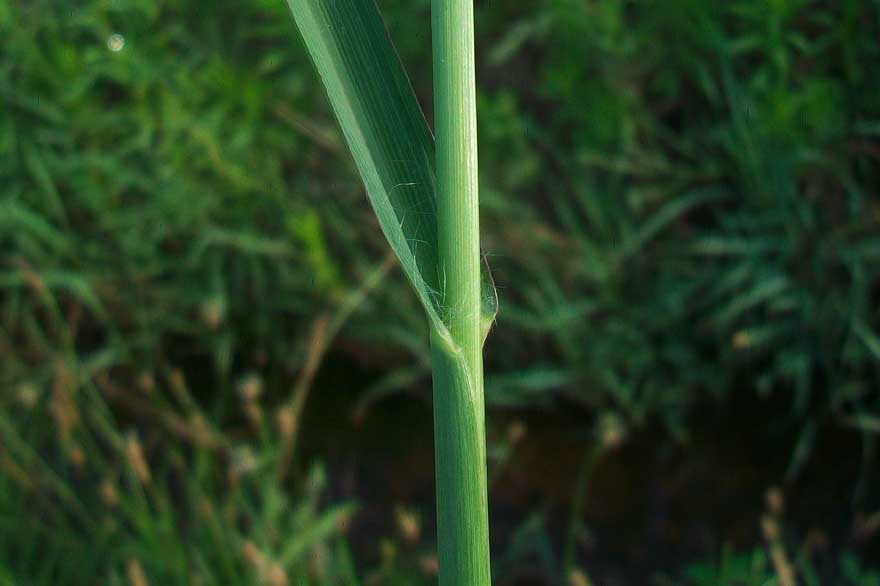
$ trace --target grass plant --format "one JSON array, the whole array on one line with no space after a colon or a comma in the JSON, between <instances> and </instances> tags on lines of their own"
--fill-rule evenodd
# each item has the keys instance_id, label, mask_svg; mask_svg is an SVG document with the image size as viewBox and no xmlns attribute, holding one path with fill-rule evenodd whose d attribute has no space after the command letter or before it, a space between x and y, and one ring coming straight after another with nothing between
<instances>
[{"instance_id":1,"label":"grass plant","mask_svg":"<svg viewBox=\"0 0 880 586\"><path fill-rule=\"evenodd\" d=\"M420 304L443 305L430 224L418 223L437 201L409 182L438 182L431 136L419 111L396 119L423 132L415 144L400 131L384 169L390 198L427 203L414 214L392 215L426 282L409 296L406 263L361 295L389 254L347 147L285 3L271 0L179 2L0 0L0 529L0 584L130 584L141 572L151 584L264 584L280 563L290 584L436 584L429 536L385 559L387 533L367 519L395 505L391 491L339 492L339 478L365 479L316 446L323 400L335 396L358 403L358 426L387 422L401 404L424 416L432 361ZM759 551L725 581L739 556L723 556L698 580L680 572L716 554L657 543L677 555L637 567L631 557L607 558L593 508L609 479L601 463L566 525L542 497L513 483L517 469L537 478L526 452L549 453L541 422L563 409L584 439L606 412L627 430L622 455L642 445L648 458L684 449L692 463L709 449L702 430L730 422L728 437L751 439L772 478L803 496L816 489L830 498L807 518L791 515L784 535L804 584L878 585L876 552L851 539L846 517L876 521L880 412L880 247L877 187L880 183L880 3L867 1L601 2L475 2L481 180L481 236L503 295L503 320L486 349L486 400L501 416L488 424L494 584L562 583L580 567L591 580L668 584L765 584L774 579L755 518L751 547L735 536L738 529L687 508L695 531ZM432 92L430 0L379 0L385 23L420 98ZM806 561L792 545L820 518L834 519L829 550ZM512 414L524 417L523 440L510 452L493 424ZM554 492L575 492L577 462L555 458ZM370 446L399 445L406 425L382 425L369 431ZM514 510L504 505L507 490L536 496ZM403 160L428 162L426 174L400 171ZM402 503L423 515L434 503ZM407 468L401 484L425 479ZM828 459L848 465L824 475ZM363 512L344 524L356 500ZM346 425L347 404L332 413ZM352 460L364 459L360 434Z\"/></svg>"},{"instance_id":2,"label":"grass plant","mask_svg":"<svg viewBox=\"0 0 880 586\"><path fill-rule=\"evenodd\" d=\"M382 228L425 309L430 326L433 377L439 560L441 585L482 586L490 583L482 350L487 327L494 316L494 292L489 292L484 312L480 263L473 13L472 3L460 0L438 0L432 5L436 146L374 2L358 0L289 0L288 4L322 80Z\"/></svg>"}]
</instances>

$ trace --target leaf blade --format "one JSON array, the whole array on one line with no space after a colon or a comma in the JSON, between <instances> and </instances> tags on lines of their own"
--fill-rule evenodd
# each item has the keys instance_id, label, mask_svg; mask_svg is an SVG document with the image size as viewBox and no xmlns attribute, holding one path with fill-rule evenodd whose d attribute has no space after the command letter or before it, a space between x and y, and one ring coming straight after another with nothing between
<instances>
[{"instance_id":1,"label":"leaf blade","mask_svg":"<svg viewBox=\"0 0 880 586\"><path fill-rule=\"evenodd\" d=\"M437 301L436 210L434 191L434 158L433 139L406 75L386 31L377 7L371 0L288 0L288 4L325 89L356 164L381 227L435 327L442 326Z\"/></svg>"},{"instance_id":2,"label":"leaf blade","mask_svg":"<svg viewBox=\"0 0 880 586\"><path fill-rule=\"evenodd\" d=\"M323 83L330 102L365 186L367 194L385 236L394 251L426 312L433 330L454 350L443 316L437 255L436 185L433 137L408 78L386 29L378 8L373 0L287 0L300 34ZM497 310L494 286L487 269L483 267L483 323L486 334Z\"/></svg>"}]
</instances>

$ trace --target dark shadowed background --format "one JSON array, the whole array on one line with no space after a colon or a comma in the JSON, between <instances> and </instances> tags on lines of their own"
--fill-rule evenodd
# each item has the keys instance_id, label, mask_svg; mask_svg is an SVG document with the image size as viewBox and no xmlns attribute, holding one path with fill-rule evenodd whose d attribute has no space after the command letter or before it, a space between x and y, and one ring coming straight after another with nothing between
<instances>
[{"instance_id":1,"label":"dark shadowed background","mask_svg":"<svg viewBox=\"0 0 880 586\"><path fill-rule=\"evenodd\" d=\"M492 552L495 584L590 586L879 586L880 544L880 3L875 0L519 0L489 0L476 7L483 248L499 289L500 313L486 350ZM430 360L423 316L378 227L320 85L283 0L0 0L0 586L72 584L131 585L397 586L435 584ZM380 0L387 25L430 120L431 74L429 1Z\"/></svg>"}]
</instances>

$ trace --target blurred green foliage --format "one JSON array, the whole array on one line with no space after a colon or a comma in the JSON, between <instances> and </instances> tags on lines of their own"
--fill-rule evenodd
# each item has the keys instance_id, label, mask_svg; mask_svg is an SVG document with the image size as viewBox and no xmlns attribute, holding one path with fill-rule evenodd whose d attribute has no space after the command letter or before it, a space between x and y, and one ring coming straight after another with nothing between
<instances>
[{"instance_id":1,"label":"blurred green foliage","mask_svg":"<svg viewBox=\"0 0 880 586\"><path fill-rule=\"evenodd\" d=\"M878 200L877 117L877 3L751 2L720 3L679 1L671 3L557 2L546 8L494 10L484 37L496 36L495 52L483 76L500 87L487 90L482 148L490 218L489 249L498 253L498 280L504 287L502 321L508 321L515 364L550 364L572 377L559 390L591 405L610 405L639 420L657 414L677 424L702 396L726 397L735 391L784 394L798 420L831 417L839 422L877 409L877 366ZM507 79L538 57L540 65L524 88ZM509 184L504 169L531 173Z\"/></svg>"},{"instance_id":2,"label":"blurred green foliage","mask_svg":"<svg viewBox=\"0 0 880 586\"><path fill-rule=\"evenodd\" d=\"M291 584L357 584L346 547L335 530L352 506L322 503L320 473L298 463L293 489L274 474L283 452L273 414L284 406L313 349L326 343L376 375L373 382L349 381L365 403L400 390L426 389L429 361L419 308L398 270L384 276L385 246L318 82L281 1L0 0L0 579L4 583L134 583L132 559L153 583L270 583L271 563L280 563ZM501 295L499 322L487 345L488 399L493 406L538 409L573 402L589 414L613 412L633 427L658 420L683 439L700 406L747 394L780 400L802 438L796 462L804 462L818 433L830 427L853 427L871 444L880 430L880 6L876 0L660 1L582 0L494 2L477 5L484 247ZM389 28L426 109L430 113L430 34L427 1L381 0ZM262 418L241 415L255 400L242 390L252 375L260 381ZM146 484L132 465L131 445L139 445L154 472ZM386 577L404 571L389 562L374 572L376 583L404 583ZM331 319L338 337L315 342L322 318ZM241 454L253 460L238 479Z\"/></svg>"}]
</instances>

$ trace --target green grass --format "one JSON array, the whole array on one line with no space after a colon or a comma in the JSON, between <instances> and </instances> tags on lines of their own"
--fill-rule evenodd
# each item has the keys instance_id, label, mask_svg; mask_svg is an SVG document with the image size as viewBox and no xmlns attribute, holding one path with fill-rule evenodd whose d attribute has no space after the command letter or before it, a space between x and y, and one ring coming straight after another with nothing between
<instances>
[{"instance_id":1,"label":"green grass","mask_svg":"<svg viewBox=\"0 0 880 586\"><path fill-rule=\"evenodd\" d=\"M440 583L486 585L490 582L482 348L486 333L484 324L493 320L494 310L484 318L483 311L480 256L473 9L468 3L440 2L433 5L436 147L377 9L373 2L314 1L287 3L322 80L383 231L426 312L431 335L434 406L439 565Z\"/></svg>"},{"instance_id":2,"label":"green grass","mask_svg":"<svg viewBox=\"0 0 880 586\"><path fill-rule=\"evenodd\" d=\"M439 582L441 586L469 585L488 586L491 582L488 520L483 357L484 328L482 318L477 126L473 3L469 0L434 0L431 6L433 50L434 114L436 141L438 266L444 316L455 351L452 356L436 333L431 340L433 349L435 470L437 491Z\"/></svg>"},{"instance_id":3,"label":"green grass","mask_svg":"<svg viewBox=\"0 0 880 586\"><path fill-rule=\"evenodd\" d=\"M195 522L200 494L217 510L239 510L301 535L350 505L330 488L310 493L306 482L313 463L295 450L287 484L276 482L280 440L275 415L305 383L309 356L319 356L319 373L353 362L367 374L313 389L308 398L334 392L358 394L368 419L396 392L427 402L431 364L419 298L411 293L406 270L386 267L387 245L316 74L281 2L70 2L0 0L0 460L0 581L127 583L129 559L138 559L151 583L172 583L188 571L205 583L260 580L239 546L248 538L273 559L285 545L272 531L220 514L217 529ZM834 477L853 487L841 513L876 510L876 441L880 418L880 352L878 200L880 9L870 0L710 3L694 0L657 2L480 2L475 6L482 243L500 291L502 317L485 351L490 430L494 414L566 412L581 421L586 436L605 415L627 428L663 428L663 438L685 446L709 410L749 422L744 432L774 438L765 453L796 488L814 482L829 449L850 466ZM429 1L382 0L380 8L419 98L429 112L432 93ZM541 575L558 579L559 527L536 530L543 500L517 532L492 534L498 584L540 559ZM261 466L236 488L229 484L227 459L168 430L199 411L225 442L249 449ZM375 546L355 562L357 580L431 581L417 561L425 552L398 552L381 559ZM154 474L143 498L123 450L129 437L137 437ZM304 543L329 566L350 556L337 534L324 533ZM255 374L262 382L260 426L251 425L237 390ZM106 477L118 488L115 534L101 524L109 512L97 492ZM307 562L295 560L286 568L291 582L322 583ZM65 388L79 417L66 436L57 429L69 406ZM124 389L133 406L99 386L102 376ZM187 383L187 395L175 392L171 373L180 371ZM121 51L107 49L114 32L126 39ZM301 526L282 520L302 505ZM43 511L21 527L20 510ZM82 470L72 463L76 446L86 458ZM848 568L835 554L826 567ZM363 288L378 273L382 284Z\"/></svg>"}]
</instances>

